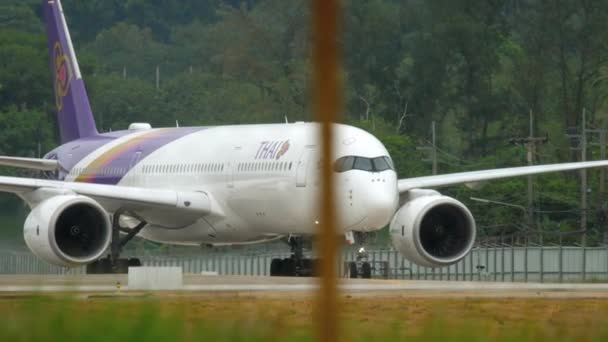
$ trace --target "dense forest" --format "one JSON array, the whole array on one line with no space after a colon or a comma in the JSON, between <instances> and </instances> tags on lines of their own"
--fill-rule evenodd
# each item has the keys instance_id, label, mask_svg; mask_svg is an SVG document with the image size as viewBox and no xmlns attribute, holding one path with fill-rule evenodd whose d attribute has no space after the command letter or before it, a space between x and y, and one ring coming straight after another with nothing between
<instances>
[{"instance_id":1,"label":"dense forest","mask_svg":"<svg viewBox=\"0 0 608 342\"><path fill-rule=\"evenodd\" d=\"M565 162L580 159L579 142L565 133L581 133L583 110L587 116L587 126L606 129L606 96L608 95L608 2L599 0L343 0L343 33L344 122L365 128L377 136L388 146L401 178L431 173L428 150L416 148L431 145L431 123L436 122L436 151L439 173L487 168L526 165L526 147L508 142L513 138L529 136L529 113L535 118L533 135L549 138L534 150L533 163ZM154 126L216 125L310 120L310 10L308 0L62 0L98 124L102 131L125 129L130 122L150 122ZM0 5L0 155L37 156L56 145L53 97L40 0L3 0ZM526 178L495 182L474 191L463 186L443 191L469 204L478 220L481 235L509 234L520 230L572 231L579 229L581 215L578 173L534 177L534 207L525 210L535 218L531 228L523 218L525 215L519 208L527 207ZM588 226L597 242L603 238L606 202L599 190L599 171L589 171ZM590 134L586 159L599 159L598 135ZM2 197L2 205L12 211L22 206L13 197ZM469 201L470 196L510 203L511 206ZM28 175L16 170L3 169L2 172L10 175Z\"/></svg>"}]
</instances>

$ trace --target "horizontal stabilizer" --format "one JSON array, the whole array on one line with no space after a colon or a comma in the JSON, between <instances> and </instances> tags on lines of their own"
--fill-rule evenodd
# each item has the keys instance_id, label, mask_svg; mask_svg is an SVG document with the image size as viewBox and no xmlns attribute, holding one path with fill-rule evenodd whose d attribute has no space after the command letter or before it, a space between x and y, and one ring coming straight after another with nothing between
<instances>
[{"instance_id":1,"label":"horizontal stabilizer","mask_svg":"<svg viewBox=\"0 0 608 342\"><path fill-rule=\"evenodd\" d=\"M54 171L59 168L59 164L57 160L40 159L32 158L8 157L4 156L0 156L0 166L7 166L21 168L38 170L47 171Z\"/></svg>"}]
</instances>

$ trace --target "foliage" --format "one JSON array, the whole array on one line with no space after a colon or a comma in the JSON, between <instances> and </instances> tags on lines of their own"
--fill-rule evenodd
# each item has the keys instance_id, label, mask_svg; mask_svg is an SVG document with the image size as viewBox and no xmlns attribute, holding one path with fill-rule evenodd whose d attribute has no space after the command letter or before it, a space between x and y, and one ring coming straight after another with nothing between
<instances>
[{"instance_id":1,"label":"foliage","mask_svg":"<svg viewBox=\"0 0 608 342\"><path fill-rule=\"evenodd\" d=\"M41 297L26 298L18 296L4 299L2 307L4 318L0 323L0 339L7 341L130 341L134 340L153 341L177 340L182 341L315 341L313 317L313 301L306 296L290 299L287 306L285 298L272 299L252 296L184 297L169 295L162 296L97 294L84 299ZM474 299L367 298L359 297L355 299L341 299L340 326L336 327L344 340L368 341L394 341L403 340L426 341L534 341L542 340L563 341L600 341L608 338L608 331L601 319L606 311L606 305L599 300L519 299L510 300ZM537 319L546 316L550 319Z\"/></svg>"}]
</instances>

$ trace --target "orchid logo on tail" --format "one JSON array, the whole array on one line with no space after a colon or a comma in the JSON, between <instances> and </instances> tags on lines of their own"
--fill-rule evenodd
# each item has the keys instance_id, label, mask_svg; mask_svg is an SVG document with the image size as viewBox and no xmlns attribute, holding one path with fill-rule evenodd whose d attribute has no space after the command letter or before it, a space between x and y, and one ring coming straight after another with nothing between
<instances>
[{"instance_id":1,"label":"orchid logo on tail","mask_svg":"<svg viewBox=\"0 0 608 342\"><path fill-rule=\"evenodd\" d=\"M63 106L63 98L67 95L73 75L72 67L69 60L63 51L61 44L57 42L54 47L53 57L54 55L55 79L56 101L58 110L62 110Z\"/></svg>"}]
</instances>

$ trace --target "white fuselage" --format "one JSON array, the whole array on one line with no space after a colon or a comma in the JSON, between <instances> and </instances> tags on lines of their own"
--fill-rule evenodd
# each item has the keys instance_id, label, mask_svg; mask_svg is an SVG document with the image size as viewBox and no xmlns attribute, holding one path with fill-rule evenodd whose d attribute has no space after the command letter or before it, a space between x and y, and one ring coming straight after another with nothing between
<instances>
[{"instance_id":1,"label":"white fuselage","mask_svg":"<svg viewBox=\"0 0 608 342\"><path fill-rule=\"evenodd\" d=\"M318 224L319 182L320 158L317 124L297 123L293 124L221 126L205 128L168 143L147 156L125 174L118 185L206 192L213 200L213 214L184 225L179 219L159 217L139 234L144 238L160 242L178 244L212 244L257 242L288 234L315 234ZM337 207L341 232L377 230L385 226L395 213L398 203L397 176L393 169L377 172L352 169L347 172L335 173ZM374 136L360 129L344 125L336 125L335 160L344 156L356 156L370 158L388 156L387 150ZM142 130L123 136L97 150L79 162L64 180L76 181L86 173L91 163L109 150L146 134L151 134L155 130Z\"/></svg>"}]
</instances>

